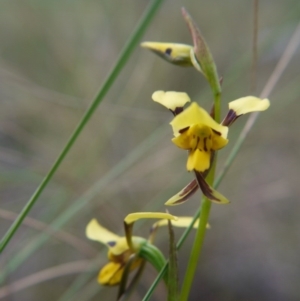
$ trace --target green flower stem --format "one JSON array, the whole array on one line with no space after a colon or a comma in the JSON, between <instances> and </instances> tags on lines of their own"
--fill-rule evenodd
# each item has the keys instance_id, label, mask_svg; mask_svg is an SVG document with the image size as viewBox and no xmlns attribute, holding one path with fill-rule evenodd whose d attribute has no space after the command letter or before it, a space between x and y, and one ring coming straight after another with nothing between
<instances>
[{"instance_id":1,"label":"green flower stem","mask_svg":"<svg viewBox=\"0 0 300 301\"><path fill-rule=\"evenodd\" d=\"M130 57L130 56L144 33L161 4L162 4L163 0L153 0L148 6L132 34L122 50L114 66L106 79L97 95L87 110L79 123L52 167L32 196L24 207L19 215L12 225L5 234L0 243L0 253L3 251L21 224L24 219L28 214L35 203L43 191L47 186L51 179L62 162L77 139L79 135L99 105Z\"/></svg>"},{"instance_id":2,"label":"green flower stem","mask_svg":"<svg viewBox=\"0 0 300 301\"><path fill-rule=\"evenodd\" d=\"M201 206L201 210L199 215L200 221L197 230L194 242L188 264L188 267L184 279L179 300L180 301L184 301L188 300L189 295L190 291L194 278L195 273L197 268L197 263L199 259L203 244L206 231L206 226L208 222L209 218L210 211L212 203L209 199L203 198ZM210 172L206 180L209 184L213 183L215 171L216 161L215 157L214 163Z\"/></svg>"},{"instance_id":3,"label":"green flower stem","mask_svg":"<svg viewBox=\"0 0 300 301\"><path fill-rule=\"evenodd\" d=\"M201 209L199 216L200 221L197 230L194 242L188 264L187 270L184 279L180 295L179 301L184 301L188 300L189 295L192 284L197 267L198 262L202 248L205 236L207 223L208 223L211 206L212 205L211 201L206 198L202 198ZM216 68L213 68L212 74L210 78L211 79L210 83L214 97L214 118L216 122L220 123L221 117L221 88L218 77L217 73ZM213 185L214 181L215 173L217 158L217 153L215 153L214 160L210 171L206 179L209 185Z\"/></svg>"},{"instance_id":4,"label":"green flower stem","mask_svg":"<svg viewBox=\"0 0 300 301\"><path fill-rule=\"evenodd\" d=\"M215 111L214 114L214 118L219 124L221 121L221 88L219 84L217 86L216 84L216 89L214 91L214 107ZM212 184L211 182L210 184Z\"/></svg>"}]
</instances>

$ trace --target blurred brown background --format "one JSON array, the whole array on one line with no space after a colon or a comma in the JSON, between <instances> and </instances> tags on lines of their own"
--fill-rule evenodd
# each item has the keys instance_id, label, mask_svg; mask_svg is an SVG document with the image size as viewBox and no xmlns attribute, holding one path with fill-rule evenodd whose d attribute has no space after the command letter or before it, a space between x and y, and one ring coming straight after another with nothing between
<instances>
[{"instance_id":1,"label":"blurred brown background","mask_svg":"<svg viewBox=\"0 0 300 301\"><path fill-rule=\"evenodd\" d=\"M94 217L111 230L122 235L122 219L130 212L148 210L165 210L163 203L186 184L193 176L185 171L186 154L172 145L170 125L171 115L151 100L151 94L156 90L186 91L192 99L209 109L212 99L207 83L195 70L182 68L168 64L144 49L137 48L126 66L48 186L30 213L32 219L25 222L0 257L0 298L11 301L42 300L114 300L117 291L112 288L101 288L95 281L99 268L106 262L106 248L85 238L85 225ZM1 238L12 223L13 213L20 212L53 163L87 107L97 92L149 1L120 1L112 0L66 1L11 0L0 2L0 231ZM214 205L210 221L212 227L207 236L190 300L246 301L263 300L300 300L300 238L299 167L300 53L299 48L270 96L272 104L269 110L262 113L219 189L232 201L228 206ZM210 47L223 80L223 106L225 115L227 102L250 93L250 78L253 16L252 1L166 0L147 31L144 40L191 43L189 33L180 13L180 7L185 6L196 20ZM300 19L300 2L296 0L261 0L259 7L259 57L256 95L260 93L284 50ZM149 265L132 300L140 300L157 274ZM247 118L239 119L230 132L230 145L220 152L219 170ZM187 204L169 209L175 214L193 215L199 204L199 192ZM179 253L180 277L182 281L192 242L192 235ZM156 244L167 252L166 229L160 229ZM147 237L150 221L135 226L136 234ZM161 284L151 300L165 300L165 288ZM24 280L23 289L7 292L8 287L20 280ZM60 228L60 232L48 234L43 225ZM50 280L39 282L44 274L29 276L43 270ZM176 230L177 239L183 230Z\"/></svg>"}]
</instances>

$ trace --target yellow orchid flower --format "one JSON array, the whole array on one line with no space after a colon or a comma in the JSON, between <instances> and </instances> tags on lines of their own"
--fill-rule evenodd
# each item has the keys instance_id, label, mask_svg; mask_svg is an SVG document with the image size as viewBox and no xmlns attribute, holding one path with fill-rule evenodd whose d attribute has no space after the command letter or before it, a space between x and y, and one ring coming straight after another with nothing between
<instances>
[{"instance_id":1,"label":"yellow orchid flower","mask_svg":"<svg viewBox=\"0 0 300 301\"><path fill-rule=\"evenodd\" d=\"M188 227L192 220L192 217L180 217L178 218L168 213L152 212L140 212L127 215L124 221L126 236L120 236L113 233L100 225L96 219L92 219L88 224L86 228L86 235L89 239L97 241L107 246L108 248L108 254L107 254L109 262L101 269L98 275L98 282L103 285L107 285L111 286L119 284L121 282L125 268L134 255L133 261L130 262L129 270L131 271L141 266L145 259L141 254L142 254L143 249L148 248L148 255L149 253L149 246L151 253L154 249L153 261L150 260L153 265L158 269L160 269L164 263L164 256L155 252L155 250L159 250L153 246L153 242L157 227L159 227L167 225L167 220L171 220L174 227ZM144 238L136 236L132 236L132 228L135 221L145 218L158 219L161 219L152 226L148 240ZM155 262L155 256L158 256L158 266ZM198 221L195 222L194 227L195 229L198 225Z\"/></svg>"},{"instance_id":2,"label":"yellow orchid flower","mask_svg":"<svg viewBox=\"0 0 300 301\"><path fill-rule=\"evenodd\" d=\"M228 143L227 136L228 128L215 122L209 114L196 103L194 101L188 108L174 118L171 123L175 137L172 140L175 145L183 149L189 150L189 154L187 164L187 170L190 171L195 170L201 172L206 171L210 166L210 161L212 152L221 149Z\"/></svg>"},{"instance_id":3,"label":"yellow orchid flower","mask_svg":"<svg viewBox=\"0 0 300 301\"><path fill-rule=\"evenodd\" d=\"M152 99L174 112L174 106L181 106L181 110L176 109L178 113L170 123L173 129L174 137L171 141L177 146L188 151L188 158L186 167L188 171L195 171L198 184L206 197L212 201L219 203L228 203L229 201L222 195L211 187L204 179L205 175L209 169L212 161L214 152L222 148L227 145L228 126L232 124L238 117L244 114L256 111L264 111L269 107L270 103L268 99L260 99L253 96L249 96L238 99L229 103L229 111L223 122L219 124L202 108L198 104L194 102L186 109L183 112L183 106L186 102L187 96L181 92L170 92L157 91L152 95ZM166 202L167 205L177 205L187 200L189 196L196 191L195 181L193 181L177 194ZM170 96L166 102L165 100L167 93L172 93L173 101Z\"/></svg>"}]
</instances>

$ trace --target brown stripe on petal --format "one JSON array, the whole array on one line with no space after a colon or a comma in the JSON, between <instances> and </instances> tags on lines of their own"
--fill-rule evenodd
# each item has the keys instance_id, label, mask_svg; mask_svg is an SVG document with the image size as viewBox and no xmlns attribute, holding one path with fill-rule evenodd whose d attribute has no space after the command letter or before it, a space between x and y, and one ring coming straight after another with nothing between
<instances>
[{"instance_id":1,"label":"brown stripe on petal","mask_svg":"<svg viewBox=\"0 0 300 301\"><path fill-rule=\"evenodd\" d=\"M221 132L215 131L217 130L212 129L213 132L219 136L221 136Z\"/></svg>"},{"instance_id":2,"label":"brown stripe on petal","mask_svg":"<svg viewBox=\"0 0 300 301\"><path fill-rule=\"evenodd\" d=\"M179 133L182 134L188 130L189 128L189 126L185 128L179 130Z\"/></svg>"},{"instance_id":3,"label":"brown stripe on petal","mask_svg":"<svg viewBox=\"0 0 300 301\"><path fill-rule=\"evenodd\" d=\"M184 195L182 195L182 197L175 202L173 204L175 205L176 203L176 205L179 204L186 202L197 190L199 186L198 185L196 180L195 179L196 185L196 186L191 189L188 194Z\"/></svg>"},{"instance_id":4,"label":"brown stripe on petal","mask_svg":"<svg viewBox=\"0 0 300 301\"><path fill-rule=\"evenodd\" d=\"M209 185L204 179L202 174L196 171L195 170L196 178L201 189L204 195L210 200L218 202L221 202L221 200L217 198L213 195L213 191Z\"/></svg>"},{"instance_id":5,"label":"brown stripe on petal","mask_svg":"<svg viewBox=\"0 0 300 301\"><path fill-rule=\"evenodd\" d=\"M116 245L116 241L110 241L106 243L111 247L114 247Z\"/></svg>"},{"instance_id":6,"label":"brown stripe on petal","mask_svg":"<svg viewBox=\"0 0 300 301\"><path fill-rule=\"evenodd\" d=\"M174 202L174 204L180 204L186 201L196 192L199 187L196 179L195 179L188 184L188 185L183 188L182 193L179 194L180 198L181 197L178 201Z\"/></svg>"},{"instance_id":7,"label":"brown stripe on petal","mask_svg":"<svg viewBox=\"0 0 300 301\"><path fill-rule=\"evenodd\" d=\"M174 111L172 111L174 115L175 116L179 114L183 111L183 107L176 107Z\"/></svg>"},{"instance_id":8,"label":"brown stripe on petal","mask_svg":"<svg viewBox=\"0 0 300 301\"><path fill-rule=\"evenodd\" d=\"M227 114L223 121L222 120L222 125L225 126L229 126L236 120L238 116L236 114L234 110L230 109Z\"/></svg>"},{"instance_id":9,"label":"brown stripe on petal","mask_svg":"<svg viewBox=\"0 0 300 301\"><path fill-rule=\"evenodd\" d=\"M194 179L188 184L178 193L171 198L165 203L168 205L177 205L182 203L188 200L197 190L199 188L198 183L196 179ZM175 201L172 200L174 199Z\"/></svg>"},{"instance_id":10,"label":"brown stripe on petal","mask_svg":"<svg viewBox=\"0 0 300 301\"><path fill-rule=\"evenodd\" d=\"M201 140L199 136L197 136L197 142L193 151L195 151L198 147L199 144Z\"/></svg>"},{"instance_id":11,"label":"brown stripe on petal","mask_svg":"<svg viewBox=\"0 0 300 301\"><path fill-rule=\"evenodd\" d=\"M207 137L205 137L204 140L204 151L207 152L208 151L206 143L207 141Z\"/></svg>"},{"instance_id":12,"label":"brown stripe on petal","mask_svg":"<svg viewBox=\"0 0 300 301\"><path fill-rule=\"evenodd\" d=\"M166 54L169 55L172 53L172 49L171 48L167 48L165 51Z\"/></svg>"},{"instance_id":13,"label":"brown stripe on petal","mask_svg":"<svg viewBox=\"0 0 300 301\"><path fill-rule=\"evenodd\" d=\"M189 191L190 191L196 188L196 189L198 188L198 184L196 179L193 180L182 189L182 193L178 194L181 195L179 196L189 193Z\"/></svg>"}]
</instances>

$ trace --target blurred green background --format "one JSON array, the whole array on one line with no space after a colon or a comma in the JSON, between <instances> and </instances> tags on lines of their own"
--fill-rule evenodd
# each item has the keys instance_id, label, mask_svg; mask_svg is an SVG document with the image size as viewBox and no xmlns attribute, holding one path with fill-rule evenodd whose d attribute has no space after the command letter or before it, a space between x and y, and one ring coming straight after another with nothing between
<instances>
[{"instance_id":1,"label":"blurred green background","mask_svg":"<svg viewBox=\"0 0 300 301\"><path fill-rule=\"evenodd\" d=\"M96 283L96 275L106 261L106 249L98 243L90 241L85 237L85 228L90 219L96 218L106 227L122 235L122 219L130 212L148 210L165 210L163 203L191 180L193 176L185 171L186 154L172 145L170 125L171 115L150 99L155 90L185 91L205 108L210 109L212 97L206 81L195 70L171 65L143 49L137 48L122 72L24 223L0 257L0 299L12 301L18 300L115 300L116 288L103 288ZM50 168L87 107L97 92L149 1L134 0L68 1L9 0L0 3L0 233L2 237ZM232 203L226 206L214 205L210 221L212 227L207 236L190 300L273 300L300 300L300 236L299 169L300 53L299 48L269 98L272 104L269 110L262 113L219 189ZM228 102L250 93L250 76L252 52L253 1L166 0L145 34L144 40L191 43L189 33L180 13L181 6L185 6L196 20L210 47L223 80L223 106L225 115ZM260 0L259 10L257 96L261 92L286 46L300 19L300 4L298 0ZM157 273L148 265L132 300L141 300ZM229 132L230 145L219 153L219 165L220 169L247 117L239 119ZM182 206L170 208L172 214L193 215L199 204L200 192ZM180 278L182 281L192 242L192 234L179 253ZM160 229L156 243L167 254L166 229ZM135 225L135 233L147 237L151 221ZM165 288L160 284L151 300L166 300ZM176 229L176 238L183 231Z\"/></svg>"}]
</instances>

